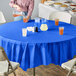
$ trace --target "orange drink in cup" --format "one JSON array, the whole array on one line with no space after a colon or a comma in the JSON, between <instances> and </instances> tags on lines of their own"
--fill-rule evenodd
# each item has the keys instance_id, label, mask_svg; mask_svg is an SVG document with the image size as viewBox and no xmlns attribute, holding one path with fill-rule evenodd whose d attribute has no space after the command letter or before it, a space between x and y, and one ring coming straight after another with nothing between
<instances>
[{"instance_id":1,"label":"orange drink in cup","mask_svg":"<svg viewBox=\"0 0 76 76\"><path fill-rule=\"evenodd\" d=\"M17 14L13 14L13 17L22 16L18 14Z\"/></svg>"},{"instance_id":2,"label":"orange drink in cup","mask_svg":"<svg viewBox=\"0 0 76 76\"><path fill-rule=\"evenodd\" d=\"M26 22L26 18L23 18L23 22Z\"/></svg>"},{"instance_id":3,"label":"orange drink in cup","mask_svg":"<svg viewBox=\"0 0 76 76\"><path fill-rule=\"evenodd\" d=\"M62 35L63 35L64 29L64 27L59 27L59 34Z\"/></svg>"},{"instance_id":4,"label":"orange drink in cup","mask_svg":"<svg viewBox=\"0 0 76 76\"><path fill-rule=\"evenodd\" d=\"M43 3L47 0L41 0L41 3Z\"/></svg>"},{"instance_id":5,"label":"orange drink in cup","mask_svg":"<svg viewBox=\"0 0 76 76\"><path fill-rule=\"evenodd\" d=\"M55 25L58 26L59 24L59 19L55 19Z\"/></svg>"},{"instance_id":6,"label":"orange drink in cup","mask_svg":"<svg viewBox=\"0 0 76 76\"><path fill-rule=\"evenodd\" d=\"M23 22L28 22L25 16L23 16Z\"/></svg>"},{"instance_id":7,"label":"orange drink in cup","mask_svg":"<svg viewBox=\"0 0 76 76\"><path fill-rule=\"evenodd\" d=\"M18 12L14 10L13 13L13 17L15 17L22 16L22 12Z\"/></svg>"}]
</instances>

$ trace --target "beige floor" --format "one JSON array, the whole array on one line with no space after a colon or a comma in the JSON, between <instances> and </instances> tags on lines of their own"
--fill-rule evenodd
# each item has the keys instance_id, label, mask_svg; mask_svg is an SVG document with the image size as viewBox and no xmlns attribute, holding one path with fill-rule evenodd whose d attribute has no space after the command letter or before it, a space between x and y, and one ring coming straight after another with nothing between
<instances>
[{"instance_id":1,"label":"beige floor","mask_svg":"<svg viewBox=\"0 0 76 76\"><path fill-rule=\"evenodd\" d=\"M47 66L42 65L38 67L36 67L36 76L67 76L65 75L69 72L68 71L63 69L59 66L57 65L51 64ZM15 71L17 76L33 76L33 69L28 69L27 72L24 71L20 68L19 68ZM76 74L73 74L73 73L69 76L76 76ZM8 75L11 76L15 76L12 74Z\"/></svg>"},{"instance_id":2,"label":"beige floor","mask_svg":"<svg viewBox=\"0 0 76 76\"><path fill-rule=\"evenodd\" d=\"M47 66L42 65L37 67L36 68L36 75L34 76L66 76L68 72L69 71L65 70L58 65L51 64ZM26 72L24 71L19 67L15 72L17 76L33 76L33 69L28 69ZM4 58L1 53L0 51L0 60L4 60ZM71 75L69 76L76 76L76 74L71 73ZM11 76L15 76L12 74L8 75ZM75 57L76 59L76 56Z\"/></svg>"}]
</instances>

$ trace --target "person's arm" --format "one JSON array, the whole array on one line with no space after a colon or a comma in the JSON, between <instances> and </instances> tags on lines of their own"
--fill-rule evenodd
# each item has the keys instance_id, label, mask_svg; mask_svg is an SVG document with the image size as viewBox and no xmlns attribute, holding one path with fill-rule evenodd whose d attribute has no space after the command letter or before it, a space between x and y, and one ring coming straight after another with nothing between
<instances>
[{"instance_id":1,"label":"person's arm","mask_svg":"<svg viewBox=\"0 0 76 76\"><path fill-rule=\"evenodd\" d=\"M19 6L15 4L15 0L11 0L9 4L11 6L9 7L15 8Z\"/></svg>"},{"instance_id":2,"label":"person's arm","mask_svg":"<svg viewBox=\"0 0 76 76\"><path fill-rule=\"evenodd\" d=\"M29 5L28 10L27 18L29 19L32 14L32 12L34 8L34 0L31 0Z\"/></svg>"},{"instance_id":3,"label":"person's arm","mask_svg":"<svg viewBox=\"0 0 76 76\"><path fill-rule=\"evenodd\" d=\"M11 8L12 7L13 9L13 5L15 4L15 1L13 0L11 0L9 4Z\"/></svg>"}]
</instances>

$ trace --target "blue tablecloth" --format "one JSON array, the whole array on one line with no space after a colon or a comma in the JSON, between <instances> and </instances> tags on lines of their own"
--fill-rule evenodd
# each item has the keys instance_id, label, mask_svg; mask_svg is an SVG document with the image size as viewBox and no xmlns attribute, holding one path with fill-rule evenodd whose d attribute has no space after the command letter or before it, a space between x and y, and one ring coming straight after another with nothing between
<instances>
[{"instance_id":1,"label":"blue tablecloth","mask_svg":"<svg viewBox=\"0 0 76 76\"><path fill-rule=\"evenodd\" d=\"M47 24L49 28L49 30L44 32L39 30L39 31L40 32L36 33L29 32L27 37L23 37L22 34L22 28L25 28L29 26L33 26L35 25L34 20L32 20L27 23L23 23L23 21L17 21L4 24L0 26L0 46L2 46L5 50L8 57L11 61L19 62L22 69L26 71L28 68L32 68L40 65L47 65L53 63L57 65L61 65L62 63L68 61L66 60L72 59L75 54L76 56L76 26L62 22L59 22L59 26L55 26L55 22L53 21L48 20L47 23ZM64 35L59 35L59 29L57 29L61 26L64 26ZM40 24L42 23L38 24L38 26L42 25Z\"/></svg>"}]
</instances>

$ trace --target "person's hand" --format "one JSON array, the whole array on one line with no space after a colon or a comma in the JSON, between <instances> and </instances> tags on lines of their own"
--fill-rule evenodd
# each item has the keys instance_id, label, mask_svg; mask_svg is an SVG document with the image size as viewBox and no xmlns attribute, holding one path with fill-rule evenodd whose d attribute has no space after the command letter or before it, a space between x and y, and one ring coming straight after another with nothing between
<instances>
[{"instance_id":1,"label":"person's hand","mask_svg":"<svg viewBox=\"0 0 76 76\"><path fill-rule=\"evenodd\" d=\"M22 11L20 7L18 5L16 9L17 9L17 11L21 12Z\"/></svg>"},{"instance_id":2,"label":"person's hand","mask_svg":"<svg viewBox=\"0 0 76 76\"><path fill-rule=\"evenodd\" d=\"M18 5L14 4L13 6L16 10L21 11L21 9Z\"/></svg>"},{"instance_id":3,"label":"person's hand","mask_svg":"<svg viewBox=\"0 0 76 76\"><path fill-rule=\"evenodd\" d=\"M19 6L15 4L14 3L13 7L16 8Z\"/></svg>"}]
</instances>

